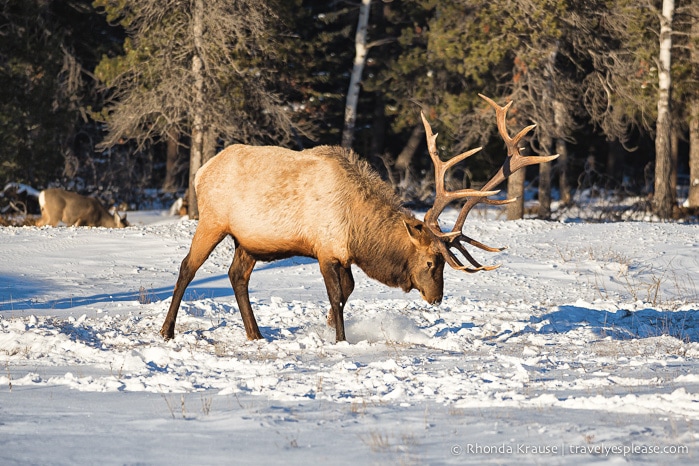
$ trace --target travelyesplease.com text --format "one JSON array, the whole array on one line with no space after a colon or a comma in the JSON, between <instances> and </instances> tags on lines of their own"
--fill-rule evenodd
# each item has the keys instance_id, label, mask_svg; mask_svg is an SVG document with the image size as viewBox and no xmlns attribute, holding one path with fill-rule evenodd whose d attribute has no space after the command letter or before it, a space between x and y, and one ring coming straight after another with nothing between
<instances>
[{"instance_id":1,"label":"travelyesplease.com text","mask_svg":"<svg viewBox=\"0 0 699 466\"><path fill-rule=\"evenodd\" d=\"M453 456L468 455L548 455L555 456L578 455L613 456L650 455L689 455L689 447L685 445L652 445L634 444L614 445L592 444L579 445L565 444L543 444L507 443L495 444L468 443L464 444L454 444L450 450Z\"/></svg>"}]
</instances>

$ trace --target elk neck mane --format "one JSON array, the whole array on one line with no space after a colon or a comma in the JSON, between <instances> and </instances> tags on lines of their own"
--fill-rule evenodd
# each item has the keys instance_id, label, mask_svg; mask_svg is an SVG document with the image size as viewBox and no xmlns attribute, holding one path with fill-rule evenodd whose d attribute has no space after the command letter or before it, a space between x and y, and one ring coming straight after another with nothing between
<instances>
[{"instance_id":1,"label":"elk neck mane","mask_svg":"<svg viewBox=\"0 0 699 466\"><path fill-rule=\"evenodd\" d=\"M360 159L355 152L338 147L322 146L312 149L319 155L333 158L337 161L346 181L337 194L345 212L353 260L367 275L391 286L399 286L404 288L409 280L407 269L408 251L411 246L403 221L414 217L411 212L404 208L400 199L389 184L364 160Z\"/></svg>"},{"instance_id":2,"label":"elk neck mane","mask_svg":"<svg viewBox=\"0 0 699 466\"><path fill-rule=\"evenodd\" d=\"M385 207L394 210L402 210L401 202L391 186L387 184L371 166L368 162L360 158L354 151L336 146L319 146L310 150L317 156L330 158L337 162L347 182L340 187L340 194L343 199L356 201L360 199L373 205L377 208Z\"/></svg>"}]
</instances>

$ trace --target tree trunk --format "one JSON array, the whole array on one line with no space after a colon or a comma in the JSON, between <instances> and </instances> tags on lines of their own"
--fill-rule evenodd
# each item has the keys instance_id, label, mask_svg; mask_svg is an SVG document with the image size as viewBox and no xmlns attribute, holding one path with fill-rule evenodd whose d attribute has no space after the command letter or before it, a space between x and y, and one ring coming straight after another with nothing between
<instances>
[{"instance_id":1,"label":"tree trunk","mask_svg":"<svg viewBox=\"0 0 699 466\"><path fill-rule=\"evenodd\" d=\"M679 129L674 124L671 129L671 146L670 169L670 187L673 198L673 206L676 205L676 201L678 174L677 172L678 168L679 146L681 134Z\"/></svg>"},{"instance_id":2,"label":"tree trunk","mask_svg":"<svg viewBox=\"0 0 699 466\"><path fill-rule=\"evenodd\" d=\"M177 190L177 182L176 178L179 159L179 134L176 130L171 130L167 133L166 142L166 168L165 179L163 183L162 190L165 192L173 192Z\"/></svg>"},{"instance_id":3,"label":"tree trunk","mask_svg":"<svg viewBox=\"0 0 699 466\"><path fill-rule=\"evenodd\" d=\"M571 196L569 181L567 175L568 156L567 149L567 144L563 138L564 134L570 130L566 128L565 123L568 111L564 103L559 100L554 100L553 105L554 112L555 136L547 148L552 147L559 156L556 162L556 171L558 171L559 181L560 200L559 201L562 206L569 205ZM550 60L550 76L555 75L555 55L552 54ZM550 216L550 206L549 208L549 218Z\"/></svg>"},{"instance_id":4,"label":"tree trunk","mask_svg":"<svg viewBox=\"0 0 699 466\"><path fill-rule=\"evenodd\" d=\"M689 184L688 207L699 207L699 95L693 99L691 107L690 127L689 131L690 141L689 164Z\"/></svg>"},{"instance_id":5,"label":"tree trunk","mask_svg":"<svg viewBox=\"0 0 699 466\"><path fill-rule=\"evenodd\" d=\"M382 94L378 93L375 97L374 114L372 124L372 133L369 157L368 158L371 164L378 167L381 158L384 154L386 127L385 104Z\"/></svg>"},{"instance_id":6,"label":"tree trunk","mask_svg":"<svg viewBox=\"0 0 699 466\"><path fill-rule=\"evenodd\" d=\"M559 179L560 203L565 206L571 203L571 189L569 180L567 175L568 163L568 154L566 141L562 137L567 130L566 129L563 122L566 121L566 117L568 110L561 101L557 100L553 102L554 114L554 120L557 137L555 139L555 151L559 156L556 162L556 168L558 172ZM551 61L551 69L554 70L554 63ZM551 71L552 76L555 71Z\"/></svg>"},{"instance_id":7,"label":"tree trunk","mask_svg":"<svg viewBox=\"0 0 699 466\"><path fill-rule=\"evenodd\" d=\"M360 11L355 39L355 57L348 91L346 101L344 126L341 145L345 148L351 148L354 137L356 118L356 111L363 69L366 62L367 50L367 31L371 0L362 0L360 7Z\"/></svg>"},{"instance_id":8,"label":"tree trunk","mask_svg":"<svg viewBox=\"0 0 699 466\"><path fill-rule=\"evenodd\" d=\"M612 141L608 141L607 147L606 166L606 173L609 178L614 181L615 184L620 185L623 183L623 171L625 152L623 145L617 140Z\"/></svg>"},{"instance_id":9,"label":"tree trunk","mask_svg":"<svg viewBox=\"0 0 699 466\"><path fill-rule=\"evenodd\" d=\"M383 91L374 91L371 97L373 101L374 108L373 117L371 123L371 140L369 153L367 158L374 167L380 167L382 160L385 155L385 143L387 119L385 110L386 102ZM372 24L377 32L378 36L385 37L391 35L386 30L386 22L385 18L386 12L391 9L384 4L382 8L373 8ZM384 52L383 54L380 49L377 53L381 54L376 58L382 62L389 62L389 56ZM366 46L371 48L371 43Z\"/></svg>"},{"instance_id":10,"label":"tree trunk","mask_svg":"<svg viewBox=\"0 0 699 466\"><path fill-rule=\"evenodd\" d=\"M687 202L688 207L695 208L699 207L699 91L694 91L690 104L689 135L689 143L690 147L689 158L689 193ZM699 21L695 20L692 26L691 32L691 36L694 40L690 41L692 73L695 82L699 82L699 45L696 40L699 40ZM694 4L699 10L699 1L695 0Z\"/></svg>"},{"instance_id":11,"label":"tree trunk","mask_svg":"<svg viewBox=\"0 0 699 466\"><path fill-rule=\"evenodd\" d=\"M539 164L538 202L539 200L538 217L540 219L550 219L551 215L551 175L552 171L551 162ZM552 145L552 141L550 137L547 136L542 138L542 145L545 150L545 153L550 154L550 149Z\"/></svg>"},{"instance_id":12,"label":"tree trunk","mask_svg":"<svg viewBox=\"0 0 699 466\"><path fill-rule=\"evenodd\" d=\"M204 139L204 77L203 62L200 54L203 49L203 17L204 13L203 0L194 0L193 17L193 33L194 47L195 51L192 60L192 74L194 78L195 94L194 104L192 108L194 109L193 116L190 158L188 213L190 218L197 220L199 213L194 185L195 175L201 166L203 161Z\"/></svg>"},{"instance_id":13,"label":"tree trunk","mask_svg":"<svg viewBox=\"0 0 699 466\"><path fill-rule=\"evenodd\" d=\"M217 154L217 134L209 124L205 129L203 141L202 158L202 166L206 163Z\"/></svg>"},{"instance_id":14,"label":"tree trunk","mask_svg":"<svg viewBox=\"0 0 699 466\"><path fill-rule=\"evenodd\" d=\"M507 205L507 220L513 220L522 219L524 216L524 197L525 169L521 169L508 177L507 188L507 192L508 198L515 198L517 200Z\"/></svg>"},{"instance_id":15,"label":"tree trunk","mask_svg":"<svg viewBox=\"0 0 699 466\"><path fill-rule=\"evenodd\" d=\"M571 202L571 189L570 182L567 171L568 163L568 155L567 144L565 140L558 138L556 141L556 153L560 155L556 162L559 179L560 200L561 206L568 206Z\"/></svg>"},{"instance_id":16,"label":"tree trunk","mask_svg":"<svg viewBox=\"0 0 699 466\"><path fill-rule=\"evenodd\" d=\"M408 189L413 181L411 175L411 169L414 156L420 144L425 139L425 130L423 125L419 124L414 127L408 140L408 141L396 159L394 167L399 176L399 187L404 190Z\"/></svg>"},{"instance_id":17,"label":"tree trunk","mask_svg":"<svg viewBox=\"0 0 699 466\"><path fill-rule=\"evenodd\" d=\"M423 125L419 124L414 127L408 140L408 141L396 159L395 166L397 170L409 170L414 156L420 144L425 139L425 130Z\"/></svg>"},{"instance_id":18,"label":"tree trunk","mask_svg":"<svg viewBox=\"0 0 699 466\"><path fill-rule=\"evenodd\" d=\"M656 139L655 143L656 153L653 205L655 214L662 219L671 218L675 195L672 191L670 178L672 170L671 165L671 81L670 68L671 64L672 26L672 19L674 11L674 0L663 0L660 34L659 73L658 117L656 124Z\"/></svg>"}]
</instances>

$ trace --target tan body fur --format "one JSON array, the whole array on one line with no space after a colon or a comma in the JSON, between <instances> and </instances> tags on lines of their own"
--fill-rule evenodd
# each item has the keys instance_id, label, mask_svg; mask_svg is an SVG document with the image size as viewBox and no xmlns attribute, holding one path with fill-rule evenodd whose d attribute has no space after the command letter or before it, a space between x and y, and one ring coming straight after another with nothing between
<instances>
[{"instance_id":1,"label":"tan body fur","mask_svg":"<svg viewBox=\"0 0 699 466\"><path fill-rule=\"evenodd\" d=\"M300 255L317 257L318 253L332 255L345 264L349 263L350 257L346 212L353 203L345 194L334 192L343 174L332 164L328 164L323 157L300 156L299 152L283 151L276 147L251 148L244 146L231 146L211 161L197 174L196 187L202 221L224 224L231 234L251 253L259 255L282 256ZM227 205L234 204L235 208L221 209L220 202L224 198ZM243 175L257 173L256 177Z\"/></svg>"},{"instance_id":2,"label":"tan body fur","mask_svg":"<svg viewBox=\"0 0 699 466\"><path fill-rule=\"evenodd\" d=\"M182 263L171 306L161 332L166 339L173 338L175 321L184 290L213 249L227 235L232 236L237 248L229 273L249 339L261 338L249 303L247 287L256 260L272 260L294 256L317 257L332 306L327 322L336 327L337 340L345 340L342 310L354 286L350 266L355 263L371 277L391 286L419 290L426 300L437 303L442 297L444 260L433 245L433 236L422 223L401 207L391 188L352 152L336 147L322 146L300 152L276 147L259 147L234 145L225 149L201 168L195 179L200 218L189 253Z\"/></svg>"},{"instance_id":3,"label":"tan body fur","mask_svg":"<svg viewBox=\"0 0 699 466\"><path fill-rule=\"evenodd\" d=\"M55 188L40 191L39 201L42 216L36 226L50 225L55 227L61 222L71 226L85 226L115 228L123 228L128 225L126 217L122 218L116 212L112 214L96 199L80 195L76 193Z\"/></svg>"}]
</instances>

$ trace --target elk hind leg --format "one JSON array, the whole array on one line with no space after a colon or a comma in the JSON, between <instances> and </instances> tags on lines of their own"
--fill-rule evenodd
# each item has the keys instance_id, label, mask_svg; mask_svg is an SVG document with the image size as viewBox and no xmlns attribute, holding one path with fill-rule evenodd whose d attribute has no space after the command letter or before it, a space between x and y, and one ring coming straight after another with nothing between
<instances>
[{"instance_id":1,"label":"elk hind leg","mask_svg":"<svg viewBox=\"0 0 699 466\"><path fill-rule=\"evenodd\" d=\"M222 240L226 234L217 228L209 228L201 220L195 232L189 252L182 262L180 268L178 278L174 289L171 303L167 315L160 332L164 339L167 340L174 338L174 332L177 315L184 293L187 287L193 279L197 271L206 260L214 249Z\"/></svg>"},{"instance_id":2,"label":"elk hind leg","mask_svg":"<svg viewBox=\"0 0 699 466\"><path fill-rule=\"evenodd\" d=\"M231 265L229 269L229 278L234 291L245 329L248 340L263 339L256 321L249 299L249 280L256 261L236 240L234 257Z\"/></svg>"},{"instance_id":3,"label":"elk hind leg","mask_svg":"<svg viewBox=\"0 0 699 466\"><path fill-rule=\"evenodd\" d=\"M41 217L36 223L36 227L41 227L46 225L50 225L50 216L46 208L45 193L43 190L39 195L38 201L40 206ZM56 225L51 225L54 226Z\"/></svg>"},{"instance_id":4,"label":"elk hind leg","mask_svg":"<svg viewBox=\"0 0 699 466\"><path fill-rule=\"evenodd\" d=\"M49 225L53 227L57 226L59 222L58 220L53 220L51 216L48 211L44 208L42 208L41 211L41 218L36 222L36 226L39 227Z\"/></svg>"}]
</instances>

